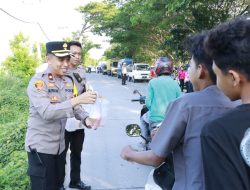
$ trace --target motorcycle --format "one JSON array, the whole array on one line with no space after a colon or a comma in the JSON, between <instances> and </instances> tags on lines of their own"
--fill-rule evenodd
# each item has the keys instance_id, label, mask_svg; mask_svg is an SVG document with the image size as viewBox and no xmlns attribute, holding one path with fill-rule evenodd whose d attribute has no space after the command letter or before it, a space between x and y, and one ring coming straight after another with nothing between
<instances>
[{"instance_id":1,"label":"motorcycle","mask_svg":"<svg viewBox=\"0 0 250 190\"><path fill-rule=\"evenodd\" d=\"M145 102L146 96L143 96L138 90L134 90L133 93L134 94L139 94L139 98L137 99L133 99L130 101L134 102L138 101L139 103L143 105L140 113L140 117L141 125L140 123L141 133L142 133L141 138L143 138L145 142L145 149L148 150L148 145L151 140L152 136L156 133L158 128L160 127L161 123L154 123L149 126L148 111L149 111L145 104Z\"/></svg>"},{"instance_id":2,"label":"motorcycle","mask_svg":"<svg viewBox=\"0 0 250 190\"><path fill-rule=\"evenodd\" d=\"M138 94L139 96L139 98L137 99L133 99L130 101L135 102L140 102L138 103L142 104L142 108L140 112L141 129L142 130L144 130L144 135L141 135L141 138L144 139L145 143L145 147L147 151L148 147L148 143L150 142L150 137L149 139L150 134L149 125L148 121L147 121L144 119L143 118L144 114L148 112L148 108L146 107L145 102L146 96L143 96L138 90L134 90L133 93L134 94ZM143 127L144 129L141 128Z\"/></svg>"},{"instance_id":3,"label":"motorcycle","mask_svg":"<svg viewBox=\"0 0 250 190\"><path fill-rule=\"evenodd\" d=\"M169 156L161 165L151 171L148 176L147 181L145 185L145 190L171 190L173 186L175 179L174 175L173 160L172 156ZM139 125L137 124L130 124L126 126L126 134L131 137L142 137L144 140L145 136L144 138L141 133L141 129Z\"/></svg>"}]
</instances>

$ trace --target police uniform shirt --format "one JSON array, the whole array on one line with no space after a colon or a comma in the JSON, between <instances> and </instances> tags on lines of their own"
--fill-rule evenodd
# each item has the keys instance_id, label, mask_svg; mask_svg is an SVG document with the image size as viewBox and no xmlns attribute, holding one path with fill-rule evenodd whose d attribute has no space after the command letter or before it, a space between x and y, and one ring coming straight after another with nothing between
<instances>
[{"instance_id":1,"label":"police uniform shirt","mask_svg":"<svg viewBox=\"0 0 250 190\"><path fill-rule=\"evenodd\" d=\"M73 83L71 78L64 76L61 78L57 78L52 75L48 70L41 73L37 73L30 81L28 86L27 91L29 98L30 105L29 110L29 114L28 125L25 142L25 150L30 151L29 147L37 149L37 151L41 153L52 154L60 154L64 150L65 146L64 139L64 135L66 119L70 117L74 117L74 113L69 99L73 97Z\"/></svg>"},{"instance_id":2,"label":"police uniform shirt","mask_svg":"<svg viewBox=\"0 0 250 190\"><path fill-rule=\"evenodd\" d=\"M79 66L75 68L70 68L68 72L68 74L72 77L77 88L78 94L81 94L86 91L85 86L86 82L85 71L83 67L81 66Z\"/></svg>"},{"instance_id":3,"label":"police uniform shirt","mask_svg":"<svg viewBox=\"0 0 250 190\"><path fill-rule=\"evenodd\" d=\"M193 190L204 190L205 188L201 151L200 138L201 130L206 123L216 118L234 107L233 103L214 85L213 85L204 89L204 90L192 93L186 94L175 100L170 103L167 109L164 120L160 128L152 142L150 147L155 154L160 157L165 157L169 155L173 152L174 163L175 179L173 190L182 190L186 189Z\"/></svg>"},{"instance_id":4,"label":"police uniform shirt","mask_svg":"<svg viewBox=\"0 0 250 190\"><path fill-rule=\"evenodd\" d=\"M86 82L85 71L83 67L81 66L79 66L75 68L70 68L68 72L68 75L70 75L75 83L78 94L78 95L81 94L86 91L85 86ZM74 119L76 118L71 118L67 120L66 129L66 130L70 132L75 131L79 129L83 129L84 127L84 126L81 121Z\"/></svg>"}]
</instances>

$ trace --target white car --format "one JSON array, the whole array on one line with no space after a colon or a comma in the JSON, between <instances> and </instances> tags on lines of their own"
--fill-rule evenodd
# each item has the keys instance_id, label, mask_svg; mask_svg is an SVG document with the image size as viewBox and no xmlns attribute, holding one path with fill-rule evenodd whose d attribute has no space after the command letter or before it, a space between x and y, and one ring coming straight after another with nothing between
<instances>
[{"instance_id":1,"label":"white car","mask_svg":"<svg viewBox=\"0 0 250 190\"><path fill-rule=\"evenodd\" d=\"M128 80L130 81L132 80L133 82L145 80L150 80L149 73L150 75L150 68L149 64L143 63L134 63L133 65L129 65L130 68L128 68Z\"/></svg>"}]
</instances>

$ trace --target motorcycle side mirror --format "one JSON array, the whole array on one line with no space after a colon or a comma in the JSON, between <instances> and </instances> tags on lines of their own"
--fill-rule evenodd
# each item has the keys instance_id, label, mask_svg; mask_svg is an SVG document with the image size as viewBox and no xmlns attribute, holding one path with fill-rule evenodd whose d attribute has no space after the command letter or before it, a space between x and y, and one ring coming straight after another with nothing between
<instances>
[{"instance_id":1,"label":"motorcycle side mirror","mask_svg":"<svg viewBox=\"0 0 250 190\"><path fill-rule=\"evenodd\" d=\"M133 94L139 94L141 96L143 95L136 89L133 91Z\"/></svg>"},{"instance_id":2,"label":"motorcycle side mirror","mask_svg":"<svg viewBox=\"0 0 250 190\"><path fill-rule=\"evenodd\" d=\"M126 134L131 137L139 137L141 134L141 130L138 124L129 124L131 125L127 125L126 128Z\"/></svg>"},{"instance_id":3,"label":"motorcycle side mirror","mask_svg":"<svg viewBox=\"0 0 250 190\"><path fill-rule=\"evenodd\" d=\"M133 93L133 94L137 94L138 92L138 90L134 90Z\"/></svg>"}]
</instances>

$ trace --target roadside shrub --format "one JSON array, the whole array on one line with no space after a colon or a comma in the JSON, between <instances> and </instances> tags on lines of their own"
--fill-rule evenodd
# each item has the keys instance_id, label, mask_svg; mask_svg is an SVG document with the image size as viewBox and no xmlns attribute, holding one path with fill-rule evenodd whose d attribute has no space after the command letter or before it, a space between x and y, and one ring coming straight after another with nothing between
<instances>
[{"instance_id":1,"label":"roadside shrub","mask_svg":"<svg viewBox=\"0 0 250 190\"><path fill-rule=\"evenodd\" d=\"M27 82L6 74L0 75L0 89L1 87L0 96L0 158L0 190L29 190L29 179L26 173L27 169L27 155L24 149L24 143L26 127L28 112L28 98L26 94L26 90Z\"/></svg>"}]
</instances>

